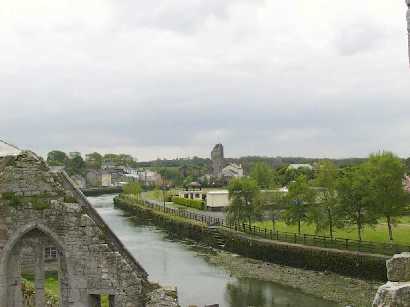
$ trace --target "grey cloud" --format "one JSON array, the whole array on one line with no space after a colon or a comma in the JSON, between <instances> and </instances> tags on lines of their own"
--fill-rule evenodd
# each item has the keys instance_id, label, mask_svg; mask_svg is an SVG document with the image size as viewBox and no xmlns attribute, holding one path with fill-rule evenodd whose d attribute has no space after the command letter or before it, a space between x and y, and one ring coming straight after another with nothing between
<instances>
[{"instance_id":1,"label":"grey cloud","mask_svg":"<svg viewBox=\"0 0 410 307\"><path fill-rule=\"evenodd\" d=\"M342 21L318 31L310 18L295 26L300 17L292 2L277 2L278 10L273 10L270 2L237 0L217 1L106 1L109 8L99 15L94 7L69 11L62 20L48 25L46 31L36 26L40 17L27 22L32 30L21 35L18 29L8 29L0 17L0 68L0 136L18 145L44 153L52 149L92 151L125 151L144 159L169 156L207 155L214 142L224 142L228 155L236 156L251 154L278 155L341 156L364 155L377 149L391 149L402 155L410 155L407 144L410 137L410 128L406 114L410 114L407 59L405 47L405 27L401 28L394 14L381 15L373 21L364 20L356 27ZM385 31L374 25L387 18L395 25L389 28L389 46L384 45ZM346 0L366 11L372 1L366 0L361 5L353 0ZM217 22L215 27L207 27L207 23L215 18ZM327 38L336 36L333 46L329 46ZM323 13L330 19L334 8ZM280 23L289 24L283 32ZM240 34L246 32L246 40Z\"/></svg>"},{"instance_id":2,"label":"grey cloud","mask_svg":"<svg viewBox=\"0 0 410 307\"><path fill-rule=\"evenodd\" d=\"M255 0L251 1L241 0L160 0L156 1L123 1L119 6L117 0L115 4L117 11L118 24L123 25L139 27L156 28L183 33L193 33L199 29L209 18L224 19L229 18L229 9L234 6L240 4L244 4L259 6L264 4L266 0Z\"/></svg>"},{"instance_id":3,"label":"grey cloud","mask_svg":"<svg viewBox=\"0 0 410 307\"><path fill-rule=\"evenodd\" d=\"M334 40L334 44L340 54L345 56L349 56L368 51L373 50L379 46L386 37L385 32L378 26L371 24L356 23L342 28L339 33L337 33Z\"/></svg>"}]
</instances>

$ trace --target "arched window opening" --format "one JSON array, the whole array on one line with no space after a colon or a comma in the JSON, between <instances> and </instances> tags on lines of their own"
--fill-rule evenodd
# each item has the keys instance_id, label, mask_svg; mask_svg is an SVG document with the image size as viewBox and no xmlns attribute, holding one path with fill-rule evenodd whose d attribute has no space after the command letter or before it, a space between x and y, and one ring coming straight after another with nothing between
<instances>
[{"instance_id":1,"label":"arched window opening","mask_svg":"<svg viewBox=\"0 0 410 307\"><path fill-rule=\"evenodd\" d=\"M39 229L35 228L22 235L16 242L9 253L7 264L7 307L67 307L68 297L62 297L62 293L67 293L66 289L68 284L66 274L66 265L63 250L50 235Z\"/></svg>"}]
</instances>

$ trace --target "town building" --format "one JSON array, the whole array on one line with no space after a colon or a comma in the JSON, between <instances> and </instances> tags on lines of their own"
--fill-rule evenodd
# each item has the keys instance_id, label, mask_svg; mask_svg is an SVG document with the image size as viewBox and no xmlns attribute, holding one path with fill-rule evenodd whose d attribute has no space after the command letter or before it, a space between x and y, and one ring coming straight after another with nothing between
<instances>
[{"instance_id":1,"label":"town building","mask_svg":"<svg viewBox=\"0 0 410 307\"><path fill-rule=\"evenodd\" d=\"M239 178L244 176L244 171L241 164L232 163L223 168L222 173L223 178L227 179L228 181L234 178Z\"/></svg>"},{"instance_id":2,"label":"town building","mask_svg":"<svg viewBox=\"0 0 410 307\"><path fill-rule=\"evenodd\" d=\"M200 200L205 201L207 196L207 194L202 188L200 184L196 182L193 182L187 186L183 189L178 191L177 193L179 198L185 198L195 200Z\"/></svg>"},{"instance_id":3,"label":"town building","mask_svg":"<svg viewBox=\"0 0 410 307\"><path fill-rule=\"evenodd\" d=\"M162 178L160 174L154 171L148 170L138 170L130 169L128 168L122 175L119 181L123 184L127 182L138 182L145 186L160 186L162 183Z\"/></svg>"},{"instance_id":4,"label":"town building","mask_svg":"<svg viewBox=\"0 0 410 307\"><path fill-rule=\"evenodd\" d=\"M107 187L112 186L112 184L111 173L106 171L96 170L89 170L86 175L86 179L87 187Z\"/></svg>"}]
</instances>

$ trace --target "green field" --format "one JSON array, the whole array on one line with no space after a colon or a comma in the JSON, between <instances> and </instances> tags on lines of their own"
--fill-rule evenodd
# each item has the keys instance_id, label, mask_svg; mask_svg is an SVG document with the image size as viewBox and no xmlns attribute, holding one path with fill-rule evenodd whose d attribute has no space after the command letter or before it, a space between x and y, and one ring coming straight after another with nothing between
<instances>
[{"instance_id":1,"label":"green field","mask_svg":"<svg viewBox=\"0 0 410 307\"><path fill-rule=\"evenodd\" d=\"M393 233L394 243L406 245L410 245L410 216L400 218L397 224L393 229ZM382 221L373 227L366 227L363 232L362 239L366 241L372 241L389 243L387 228L386 224ZM334 237L340 238L353 239L358 240L357 230L354 226L348 228L340 229L336 229L334 233ZM275 224L275 230L282 232L286 232L297 233L298 229L297 225L286 225L286 223L282 221L277 221ZM302 224L301 231L304 234L308 234L315 235L315 226L311 224ZM272 221L264 221L255 223L256 226L263 228L272 229ZM328 232L324 231L317 234L322 235L329 236Z\"/></svg>"}]
</instances>

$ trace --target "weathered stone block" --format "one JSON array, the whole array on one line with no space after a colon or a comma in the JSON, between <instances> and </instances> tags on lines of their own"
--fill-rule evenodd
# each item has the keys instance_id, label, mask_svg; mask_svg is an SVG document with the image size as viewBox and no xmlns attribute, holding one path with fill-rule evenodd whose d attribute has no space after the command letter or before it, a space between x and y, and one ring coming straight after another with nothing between
<instances>
[{"instance_id":1,"label":"weathered stone block","mask_svg":"<svg viewBox=\"0 0 410 307\"><path fill-rule=\"evenodd\" d=\"M386 264L387 266L387 276L389 281L396 282L410 282L410 253L400 253L402 254L397 254L393 256L394 257L389 260L388 260Z\"/></svg>"},{"instance_id":2,"label":"weathered stone block","mask_svg":"<svg viewBox=\"0 0 410 307\"><path fill-rule=\"evenodd\" d=\"M410 283L389 282L384 285L380 287L377 293L373 303L373 307L410 307Z\"/></svg>"}]
</instances>

